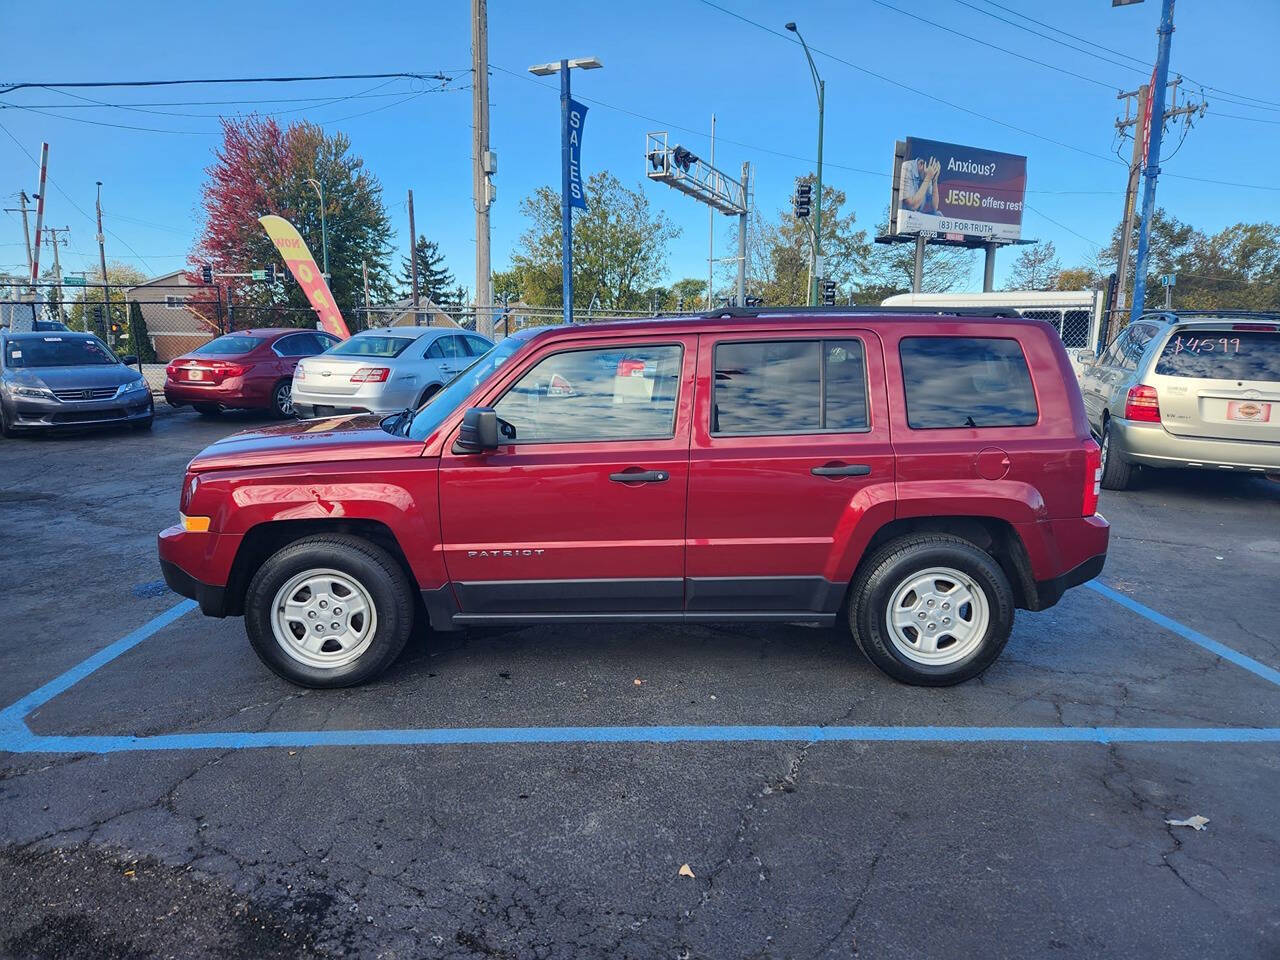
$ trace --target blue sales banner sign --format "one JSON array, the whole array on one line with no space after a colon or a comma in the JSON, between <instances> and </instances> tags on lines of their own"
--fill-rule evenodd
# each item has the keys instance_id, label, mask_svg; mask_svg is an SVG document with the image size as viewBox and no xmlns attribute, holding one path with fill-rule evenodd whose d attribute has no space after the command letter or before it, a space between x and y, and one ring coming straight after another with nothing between
<instances>
[{"instance_id":1,"label":"blue sales banner sign","mask_svg":"<svg viewBox=\"0 0 1280 960\"><path fill-rule=\"evenodd\" d=\"M587 108L586 106L570 98L568 102L567 126L566 135L569 146L568 172L569 192L569 206L585 210L587 208L581 170L580 158L581 144Z\"/></svg>"}]
</instances>

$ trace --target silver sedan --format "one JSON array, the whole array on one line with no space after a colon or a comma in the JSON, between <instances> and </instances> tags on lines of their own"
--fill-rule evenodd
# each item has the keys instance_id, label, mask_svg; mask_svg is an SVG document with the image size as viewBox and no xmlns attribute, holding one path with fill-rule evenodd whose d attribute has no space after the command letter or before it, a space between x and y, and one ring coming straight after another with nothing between
<instances>
[{"instance_id":1,"label":"silver sedan","mask_svg":"<svg viewBox=\"0 0 1280 960\"><path fill-rule=\"evenodd\" d=\"M423 403L467 366L494 346L485 336L453 328L423 327L393 327L362 331L319 355L306 358L296 366L292 383L293 408L298 417L307 418L352 413L390 414Z\"/></svg>"}]
</instances>

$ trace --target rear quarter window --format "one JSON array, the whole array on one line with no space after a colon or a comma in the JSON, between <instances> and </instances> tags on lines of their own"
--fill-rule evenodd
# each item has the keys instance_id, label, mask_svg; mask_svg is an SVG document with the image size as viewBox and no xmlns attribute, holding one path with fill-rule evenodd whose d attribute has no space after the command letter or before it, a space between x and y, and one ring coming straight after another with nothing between
<instances>
[{"instance_id":1,"label":"rear quarter window","mask_svg":"<svg viewBox=\"0 0 1280 960\"><path fill-rule=\"evenodd\" d=\"M1254 380L1280 382L1280 333L1223 329L1180 330L1169 339L1156 362L1156 375L1207 379Z\"/></svg>"},{"instance_id":2,"label":"rear quarter window","mask_svg":"<svg viewBox=\"0 0 1280 960\"><path fill-rule=\"evenodd\" d=\"M1024 354L1018 341L1004 338L910 337L901 339L899 348L903 375L908 425L914 429L968 428L1027 426L1037 423L1039 416L1034 390Z\"/></svg>"}]
</instances>

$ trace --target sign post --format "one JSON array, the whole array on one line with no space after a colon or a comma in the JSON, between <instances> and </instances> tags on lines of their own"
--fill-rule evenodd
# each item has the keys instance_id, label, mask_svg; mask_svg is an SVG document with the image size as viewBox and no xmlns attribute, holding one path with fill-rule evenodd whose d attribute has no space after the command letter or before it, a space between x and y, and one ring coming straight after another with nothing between
<instances>
[{"instance_id":1,"label":"sign post","mask_svg":"<svg viewBox=\"0 0 1280 960\"><path fill-rule=\"evenodd\" d=\"M1164 289L1164 309L1169 310L1172 306L1172 292L1176 282L1176 274L1166 274L1161 276L1160 281Z\"/></svg>"}]
</instances>

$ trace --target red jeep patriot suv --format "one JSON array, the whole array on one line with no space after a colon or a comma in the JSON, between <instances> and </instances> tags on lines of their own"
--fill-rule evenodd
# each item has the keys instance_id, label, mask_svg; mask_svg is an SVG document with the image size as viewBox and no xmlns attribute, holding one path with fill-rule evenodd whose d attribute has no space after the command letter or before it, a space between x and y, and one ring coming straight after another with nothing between
<instances>
[{"instance_id":1,"label":"red jeep patriot suv","mask_svg":"<svg viewBox=\"0 0 1280 960\"><path fill-rule=\"evenodd\" d=\"M244 615L250 643L269 668L294 683L318 687L348 686L374 677L399 655L418 616L437 631L491 623L726 620L846 622L860 650L883 671L906 683L945 686L978 675L1000 655L1017 609L1042 610L1103 569L1109 526L1096 512L1100 461L1065 348L1052 327L1036 320L847 309L833 314L795 308L700 317L527 329L502 341L420 408L389 417L343 416L242 432L211 445L190 463L180 495L180 523L158 535L166 582L213 616Z\"/></svg>"}]
</instances>

